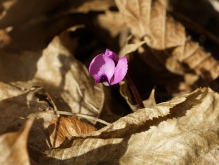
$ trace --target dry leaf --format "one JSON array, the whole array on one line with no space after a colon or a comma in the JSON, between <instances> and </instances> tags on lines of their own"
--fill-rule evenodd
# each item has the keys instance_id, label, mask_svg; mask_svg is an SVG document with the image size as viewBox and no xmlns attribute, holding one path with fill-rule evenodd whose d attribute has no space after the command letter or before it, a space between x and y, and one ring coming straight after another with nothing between
<instances>
[{"instance_id":1,"label":"dry leaf","mask_svg":"<svg viewBox=\"0 0 219 165\"><path fill-rule=\"evenodd\" d=\"M75 59L63 45L59 38L60 37L55 37L48 47L42 51L34 52L27 51L20 54L15 54L3 52L0 57L1 61L0 70L0 80L7 83L10 82L17 86L24 87L28 89L34 85L43 86L50 95L57 106L58 110L67 111L74 113L79 113L93 116L98 117L103 105L104 99L104 95L101 84L95 85L93 78L89 74L86 67L80 62ZM10 60L10 63L6 62Z\"/></svg>"},{"instance_id":2,"label":"dry leaf","mask_svg":"<svg viewBox=\"0 0 219 165\"><path fill-rule=\"evenodd\" d=\"M31 128L32 124L34 120L35 119L31 118L29 119L28 119L23 127L20 131L11 133L7 133L0 136L0 155L1 155L0 159L0 163L6 165L18 164L23 165L30 165L30 163L27 148L27 141L29 132Z\"/></svg>"},{"instance_id":3,"label":"dry leaf","mask_svg":"<svg viewBox=\"0 0 219 165\"><path fill-rule=\"evenodd\" d=\"M128 84L126 81L121 83L120 91L121 95L125 98L128 104L133 111L135 111L139 109L135 99L133 95L129 89ZM155 91L154 88L151 92L151 93L148 99L144 100L142 100L143 103L146 108L149 108L155 105L156 105L155 95Z\"/></svg>"},{"instance_id":4,"label":"dry leaf","mask_svg":"<svg viewBox=\"0 0 219 165\"><path fill-rule=\"evenodd\" d=\"M218 152L219 146L216 146L215 148L205 155L201 157L196 162L196 164L201 164L206 165L204 164L209 165L218 165L219 163L219 150Z\"/></svg>"},{"instance_id":5,"label":"dry leaf","mask_svg":"<svg viewBox=\"0 0 219 165\"><path fill-rule=\"evenodd\" d=\"M195 162L202 156L206 154L219 144L218 136L219 124L218 118L219 116L218 104L219 95L208 88L201 88L203 89L198 89L190 94L175 98L168 102L159 104L151 108L142 109L134 113L120 119L114 123L100 130L83 137L72 139L71 147L59 149L53 149L46 152L47 156L41 157L40 164L79 164L124 164L128 165L137 164L169 164L167 165L175 164L196 164Z\"/></svg>"},{"instance_id":6,"label":"dry leaf","mask_svg":"<svg viewBox=\"0 0 219 165\"><path fill-rule=\"evenodd\" d=\"M18 131L24 123L26 119L32 116L37 119L34 123L34 125L30 133L29 144L39 150L43 151L50 148L45 133L44 129L48 127L49 122L56 116L53 109L53 105L46 99L48 96L42 88L37 87L33 87L30 89L20 89L19 87L2 83L0 83L0 93L1 97L0 102L0 134L13 131Z\"/></svg>"},{"instance_id":7,"label":"dry leaf","mask_svg":"<svg viewBox=\"0 0 219 165\"><path fill-rule=\"evenodd\" d=\"M104 94L102 90L102 85L100 84L96 86L90 75L88 75L87 70L84 65L74 59L61 43L57 37L43 52L24 52L20 55L16 54L8 53L3 52L0 57L1 65L0 78L4 83L0 83L0 93L1 97L0 108L1 111L0 116L0 134L10 131L14 131L18 130L28 116L35 116L37 119L30 134L30 141L29 139L30 146L39 151L44 151L50 148L46 133L47 133L45 129L48 127L48 123L56 116L55 111L57 105L58 110L90 115L96 118L98 117L102 108L104 100ZM42 90L38 85L42 85L47 90ZM56 105L52 104L54 100Z\"/></svg>"},{"instance_id":8,"label":"dry leaf","mask_svg":"<svg viewBox=\"0 0 219 165\"><path fill-rule=\"evenodd\" d=\"M102 14L98 15L97 19L99 24L105 29L110 32L110 33L112 37L113 38L117 36L120 32L120 31L124 30L126 30L121 28L125 28L125 22L122 21L122 15L118 12L112 12L108 10L106 10L104 14Z\"/></svg>"},{"instance_id":9,"label":"dry leaf","mask_svg":"<svg viewBox=\"0 0 219 165\"><path fill-rule=\"evenodd\" d=\"M115 0L118 7L133 35L141 39L142 37L146 41L147 45L142 47L139 53L140 57L151 70L155 77L164 81L169 78L164 76L162 67L167 68L170 72L184 76L186 74L192 74L194 85L199 79L198 75L202 78L205 84L217 78L219 71L219 66L217 61L208 53L201 48L197 43L193 42L190 38L186 36L185 28L178 22L173 19L170 15L168 15L165 8L159 0L145 1L141 0L130 2L126 0ZM186 82L189 87L188 88L192 86L190 82Z\"/></svg>"},{"instance_id":10,"label":"dry leaf","mask_svg":"<svg viewBox=\"0 0 219 165\"><path fill-rule=\"evenodd\" d=\"M100 36L105 38L104 39L104 40L111 49L116 49L114 50L120 49L120 47L124 45L129 34L129 31L123 19L122 15L118 11L114 11L106 10L105 13L101 14L99 14L96 18L97 24L98 22L98 27L100 27L101 28L103 32L101 34L101 30L99 30ZM109 36L107 35L109 32Z\"/></svg>"},{"instance_id":11,"label":"dry leaf","mask_svg":"<svg viewBox=\"0 0 219 165\"><path fill-rule=\"evenodd\" d=\"M75 12L75 11L78 12L88 13L90 11L103 11L109 9L111 7L115 7L115 3L114 0L103 0L105 1L99 0L86 1L88 0L84 1L80 6L73 6L72 10L70 11Z\"/></svg>"},{"instance_id":12,"label":"dry leaf","mask_svg":"<svg viewBox=\"0 0 219 165\"><path fill-rule=\"evenodd\" d=\"M155 93L155 88L153 88L150 95L148 99L143 101L144 106L148 108L153 107L155 104L156 106Z\"/></svg>"},{"instance_id":13,"label":"dry leaf","mask_svg":"<svg viewBox=\"0 0 219 165\"><path fill-rule=\"evenodd\" d=\"M7 132L19 130L27 118L35 117L35 121L30 132L28 143L28 148L30 160L25 147L20 146L19 151L26 151L24 159L33 164L110 164L123 164L128 165L137 164L195 164L218 164L219 128L219 95L208 88L201 88L189 94L179 96L180 93L187 92L199 87L215 82L215 88L219 88L216 81L219 71L218 62L186 34L185 28L166 11L167 1L163 0L153 0L149 1L139 0L134 1L122 0L85 0L77 1L61 0L44 2L41 0L35 1L27 7L28 2L24 0L1 1L0 30L0 48L5 48L0 50L0 137L5 136ZM129 62L129 73L140 92L146 108L137 110L135 103L126 83L120 85L121 93L125 98L119 96L118 85L107 88L104 92L102 84L95 84L93 79L87 71L87 67L75 58L81 59L87 66L93 55L97 55L105 47L120 53L120 56L127 55ZM96 131L94 127L88 125L72 117L59 117L59 114L71 114L73 113L87 115L93 124L101 117L112 123ZM156 85L166 87L156 91L156 97L163 97L162 92L167 92L165 100L171 98L174 94L178 96L167 102L156 104L154 91L150 90ZM125 99L134 111L133 113L121 118L130 111ZM74 25L74 31L62 31ZM11 162L7 160L7 164L17 164ZM22 51L24 50L39 50L37 51ZM21 141L26 144L27 140ZM61 33L58 37L53 37ZM12 152L13 147L9 147ZM0 152L5 152L1 148Z\"/></svg>"},{"instance_id":14,"label":"dry leaf","mask_svg":"<svg viewBox=\"0 0 219 165\"><path fill-rule=\"evenodd\" d=\"M96 117L98 117L101 111L103 105L104 99L104 94L102 90L102 85L98 84L96 85L93 79L89 74L86 67L72 56L65 47L62 46L62 42L56 37L53 41L48 47L48 48L44 50L43 55L38 62L37 67L38 69L33 80L33 82L39 83L43 85L47 90L51 96L56 97L55 102L59 110L68 111L75 113L90 115Z\"/></svg>"},{"instance_id":15,"label":"dry leaf","mask_svg":"<svg viewBox=\"0 0 219 165\"><path fill-rule=\"evenodd\" d=\"M73 137L78 136L95 131L96 131L96 128L86 123L81 121L74 117L66 116L68 117L59 117L53 118L53 119L50 123L48 130L51 145L55 148L59 147L64 141L67 137L67 139L71 139Z\"/></svg>"},{"instance_id":16,"label":"dry leaf","mask_svg":"<svg viewBox=\"0 0 219 165\"><path fill-rule=\"evenodd\" d=\"M149 98L151 93L151 89L153 89L156 84L156 81L154 83L154 79L157 80L158 82L158 87L161 83L165 82L164 81L157 79L155 79L156 75L152 74L152 76L150 70L141 59L139 56L134 53L132 53L125 56L129 59L129 68L128 73L135 85L140 95L142 100L145 101ZM126 82L120 84L120 92L125 98L132 110L137 110L136 101L130 89L128 84ZM169 83L166 84L170 83L171 87L176 86L179 84L175 83L180 78L177 76L175 76L169 72L163 67L161 68L156 68L160 71L163 70L163 75L161 75L169 78L167 79L163 79ZM156 97L157 102L161 102L164 100L168 100L172 97L172 93L164 93L165 90L161 91L162 90L156 90L156 92L154 96L154 102ZM169 75L164 73L170 73ZM149 106L145 104L145 107ZM165 84L167 83L163 84L161 85L167 85Z\"/></svg>"},{"instance_id":17,"label":"dry leaf","mask_svg":"<svg viewBox=\"0 0 219 165\"><path fill-rule=\"evenodd\" d=\"M200 35L200 40L205 43L209 43L204 45L212 52L216 52L214 53L214 55L217 59L219 55L215 54L217 52L218 52L215 48L219 43L219 34L217 30L218 28L218 23L217 23L219 18L218 13L218 1L216 0L207 0L193 1L187 0L183 1L173 0L167 0L166 4L167 8L168 11L178 20L184 24L186 28L195 33L201 34ZM199 5L197 7L197 3L198 1Z\"/></svg>"}]
</instances>

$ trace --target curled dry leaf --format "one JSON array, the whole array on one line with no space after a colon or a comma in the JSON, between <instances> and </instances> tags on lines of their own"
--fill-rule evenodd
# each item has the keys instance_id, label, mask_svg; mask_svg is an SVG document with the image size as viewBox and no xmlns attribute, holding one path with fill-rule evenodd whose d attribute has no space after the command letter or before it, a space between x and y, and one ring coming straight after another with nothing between
<instances>
[{"instance_id":1,"label":"curled dry leaf","mask_svg":"<svg viewBox=\"0 0 219 165\"><path fill-rule=\"evenodd\" d=\"M210 54L205 51L195 42L186 36L185 28L180 23L176 21L169 15L167 13L165 8L159 0L155 0L149 1L139 0L131 2L124 0L115 0L116 3L127 24L130 29L132 34L139 39L144 38L148 46L143 46L139 55L150 68L153 71L157 74L155 76L162 78L165 82L166 77L162 74L163 70L161 66L165 66L170 72L180 75L185 76L190 75L190 80L191 82L191 78L193 83L189 82L186 85L191 86L197 82L200 76L206 84L217 78L219 71L219 66L217 61Z\"/></svg>"},{"instance_id":2,"label":"curled dry leaf","mask_svg":"<svg viewBox=\"0 0 219 165\"><path fill-rule=\"evenodd\" d=\"M199 165L197 164L201 164L212 165L210 164L215 165L213 164L217 165L219 162L219 146L217 146L219 145L215 146L213 150L210 151L210 152L203 156L201 158L197 160L196 164Z\"/></svg>"},{"instance_id":3,"label":"curled dry leaf","mask_svg":"<svg viewBox=\"0 0 219 165\"><path fill-rule=\"evenodd\" d=\"M124 45L129 34L129 30L127 26L126 27L125 22L122 17L123 17L121 13L117 11L113 11L107 10L105 12L97 15L96 20L99 28L100 26L99 34L102 39L103 37L104 42L107 43L108 47L112 49L110 50L118 50Z\"/></svg>"},{"instance_id":4,"label":"curled dry leaf","mask_svg":"<svg viewBox=\"0 0 219 165\"><path fill-rule=\"evenodd\" d=\"M54 101L57 106L58 110L69 111L75 113L90 115L94 117L98 117L101 111L103 105L104 99L104 95L101 84L96 85L92 78L87 71L87 69L82 63L75 59L63 45L59 38L55 37L48 47L44 50L42 55L37 64L38 69L32 82L41 84L48 91L52 97L55 97ZM32 68L30 65L30 69Z\"/></svg>"},{"instance_id":5,"label":"curled dry leaf","mask_svg":"<svg viewBox=\"0 0 219 165\"><path fill-rule=\"evenodd\" d=\"M118 12L114 12L107 10L106 10L104 14L102 14L98 15L97 20L99 25L103 27L105 30L109 31L109 32L113 39L114 38L123 30L125 30L126 27L125 26L124 27L125 23L126 22L122 21L122 15ZM125 29L122 29L123 28Z\"/></svg>"},{"instance_id":6,"label":"curled dry leaf","mask_svg":"<svg viewBox=\"0 0 219 165\"><path fill-rule=\"evenodd\" d=\"M83 137L72 139L71 147L59 149L51 149L46 152L47 156L41 157L40 164L59 164L72 163L80 165L81 164L124 164L129 165L156 164L166 164L170 165L183 164L195 164L204 155L205 155L213 149L219 144L218 136L219 128L219 123L218 119L219 115L219 95L208 88L204 88L196 90L190 94L184 95L173 99L168 102L159 104L151 108L142 109L122 118L108 126L100 130Z\"/></svg>"},{"instance_id":7,"label":"curled dry leaf","mask_svg":"<svg viewBox=\"0 0 219 165\"><path fill-rule=\"evenodd\" d=\"M120 92L121 94L126 100L131 109L134 111L138 110L138 104L137 106L135 98L132 95L131 91L130 91L127 83L126 81L121 83ZM148 99L147 100L143 100L143 103L145 107L149 108L155 105L156 105L156 101L154 96L155 94L155 90L154 88L151 92L151 93Z\"/></svg>"},{"instance_id":8,"label":"curled dry leaf","mask_svg":"<svg viewBox=\"0 0 219 165\"><path fill-rule=\"evenodd\" d=\"M83 134L89 133L97 130L96 129L96 128L92 126L91 125L81 121L74 117L68 116L66 117L63 116L54 118L53 119L50 123L48 130L51 145L55 148L60 146L64 141L66 138L70 140L72 137L79 136Z\"/></svg>"},{"instance_id":9,"label":"curled dry leaf","mask_svg":"<svg viewBox=\"0 0 219 165\"><path fill-rule=\"evenodd\" d=\"M31 118L29 119L28 119L23 127L20 131L16 132L6 133L0 136L0 156L1 154L0 160L0 164L8 165L17 164L26 165L30 165L30 163L27 148L27 141L29 132L31 128L32 124L34 120L35 119Z\"/></svg>"},{"instance_id":10,"label":"curled dry leaf","mask_svg":"<svg viewBox=\"0 0 219 165\"><path fill-rule=\"evenodd\" d=\"M43 87L49 93L56 105L59 110L66 111L83 114L90 115L94 117L98 117L102 108L104 100L104 95L101 83L96 85L92 78L87 71L87 69L82 63L75 59L63 45L59 37L55 37L53 41L48 45L48 47L41 52L41 51L34 52L26 51L21 54L15 54L3 52L1 53L0 60L1 65L0 66L0 80L7 83L10 82L17 86L24 87L28 89L34 85L38 85Z\"/></svg>"},{"instance_id":11,"label":"curled dry leaf","mask_svg":"<svg viewBox=\"0 0 219 165\"><path fill-rule=\"evenodd\" d=\"M30 133L29 144L40 151L45 151L43 150L49 149L49 144L47 141L47 137L44 130L48 127L49 122L56 116L53 110L53 105L46 99L48 96L42 88L38 87L33 87L30 89L22 89L16 86L2 83L0 83L0 97L1 95L0 104L0 134L13 131L18 131L24 123L26 118L33 117L37 118Z\"/></svg>"},{"instance_id":12,"label":"curled dry leaf","mask_svg":"<svg viewBox=\"0 0 219 165\"><path fill-rule=\"evenodd\" d=\"M17 131L24 122L26 117L33 116L37 118L32 131L31 131L29 140L30 146L39 151L44 151L50 148L45 129L47 128L52 118L57 116L54 111L56 106L51 101L52 98L58 109L75 113L79 113L92 116L97 118L102 108L104 100L104 93L100 84L96 86L92 78L88 75L87 70L84 65L74 59L68 51L62 44L57 36L52 43L42 52L24 52L21 54L16 54L1 52L0 61L0 78L1 81L0 86L0 93L1 97L0 102L0 134L11 131ZM46 88L44 90L39 87L40 85ZM31 86L36 85L35 88Z\"/></svg>"}]
</instances>

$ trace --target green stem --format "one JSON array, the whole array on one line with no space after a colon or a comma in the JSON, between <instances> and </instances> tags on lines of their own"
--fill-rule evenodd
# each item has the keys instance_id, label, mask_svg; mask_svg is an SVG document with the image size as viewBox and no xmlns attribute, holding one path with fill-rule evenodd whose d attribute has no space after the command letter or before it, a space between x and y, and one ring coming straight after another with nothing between
<instances>
[{"instance_id":1,"label":"green stem","mask_svg":"<svg viewBox=\"0 0 219 165\"><path fill-rule=\"evenodd\" d=\"M126 78L128 85L129 83L130 89L131 89L137 103L140 109L143 108L145 108L139 93L132 80L127 73Z\"/></svg>"}]
</instances>

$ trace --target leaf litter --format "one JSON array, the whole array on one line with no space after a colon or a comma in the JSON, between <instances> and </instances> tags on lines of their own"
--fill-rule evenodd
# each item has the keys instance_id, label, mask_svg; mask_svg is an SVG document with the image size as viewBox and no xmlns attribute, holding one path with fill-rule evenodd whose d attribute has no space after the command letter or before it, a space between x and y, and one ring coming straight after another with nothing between
<instances>
[{"instance_id":1,"label":"leaf litter","mask_svg":"<svg viewBox=\"0 0 219 165\"><path fill-rule=\"evenodd\" d=\"M10 164L19 158L20 164L133 164L218 164L218 105L218 58L216 54L218 53L217 32L208 32L211 25L210 18L214 12L205 12L210 25L204 26L193 14L191 24L188 24L186 17L193 12L187 14L177 5L178 1L153 0L149 1L105 0L80 1L71 2L67 0L42 3L42 1L35 1L28 10L24 10L27 1L20 1L2 2L3 7L0 22L1 31L0 68L0 140L5 138L5 142L0 144L0 152L8 151L12 156L1 156L5 163ZM122 56L126 55L129 61L128 72L140 93L146 108L139 109L126 81L111 87L104 87L100 84L96 84L87 71L88 65L92 58L107 48L113 50ZM23 142L18 144L19 150L15 155L9 139L12 136L16 138L23 138ZM32 128L24 126L25 135L20 131L25 122L30 122L29 118L35 118ZM211 45L196 39L197 35L204 37ZM186 1L190 5L195 5ZM28 137L28 142L24 139Z\"/></svg>"}]
</instances>

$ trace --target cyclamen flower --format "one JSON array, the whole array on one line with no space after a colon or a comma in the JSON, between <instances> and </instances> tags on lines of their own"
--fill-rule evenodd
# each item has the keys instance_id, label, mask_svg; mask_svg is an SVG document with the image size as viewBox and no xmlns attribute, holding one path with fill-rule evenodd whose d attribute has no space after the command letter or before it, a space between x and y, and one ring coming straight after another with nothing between
<instances>
[{"instance_id":1,"label":"cyclamen flower","mask_svg":"<svg viewBox=\"0 0 219 165\"><path fill-rule=\"evenodd\" d=\"M105 50L107 51L103 54L100 54L95 57L91 62L89 68L89 72L94 78L96 83L102 83L107 86L116 84L123 80L127 72L128 68L128 62L126 57L119 58L115 53L108 49Z\"/></svg>"}]
</instances>

